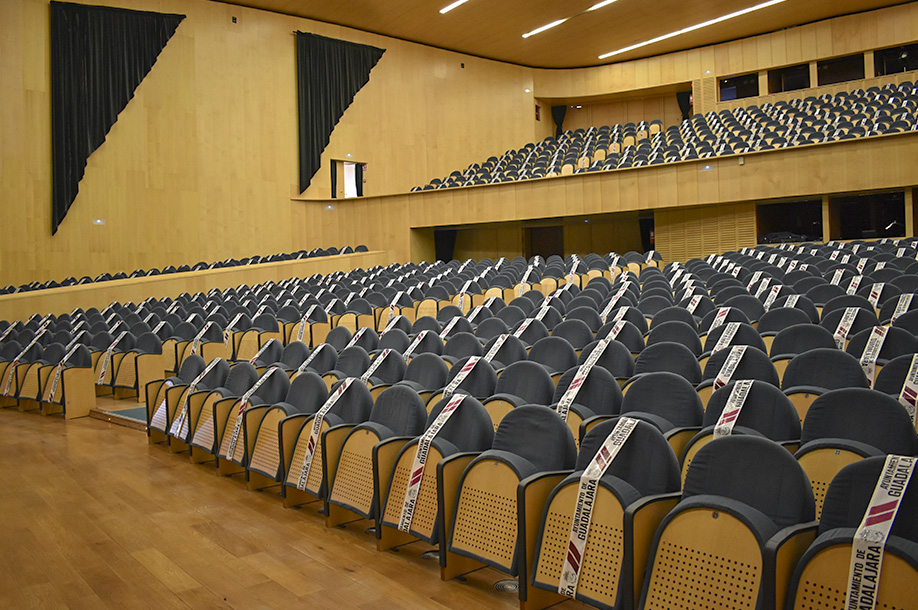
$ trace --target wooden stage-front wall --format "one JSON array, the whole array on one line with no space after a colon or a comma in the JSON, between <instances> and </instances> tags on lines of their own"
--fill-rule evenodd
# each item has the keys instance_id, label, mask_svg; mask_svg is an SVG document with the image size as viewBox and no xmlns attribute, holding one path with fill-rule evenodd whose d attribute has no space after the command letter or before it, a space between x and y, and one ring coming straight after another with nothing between
<instances>
[{"instance_id":1,"label":"wooden stage-front wall","mask_svg":"<svg viewBox=\"0 0 918 610\"><path fill-rule=\"evenodd\" d=\"M250 286L271 280L275 282L293 277L306 277L314 275L389 264L393 256L387 251L371 251L360 253L217 269L111 281L35 291L0 296L0 320L24 320L34 313L58 315L71 312L75 307L101 309L113 302L139 302L149 297L174 297L185 292L192 294L216 288L224 289L245 284Z\"/></svg>"},{"instance_id":2,"label":"wooden stage-front wall","mask_svg":"<svg viewBox=\"0 0 918 610\"><path fill-rule=\"evenodd\" d=\"M481 186L437 190L351 200L294 200L293 220L309 241L322 240L332 243L365 243L372 249L389 249L396 261L432 259L434 250L433 228L461 228L544 219L562 219L645 210L654 210L656 223L656 248L667 261L756 244L754 203L801 198L818 198L834 194L910 189L918 183L918 132L900 134L655 166ZM719 219L713 224L700 224L706 230L718 235L688 243L684 231L670 224L685 225L685 210L704 206L691 213L694 217ZM914 219L906 206L906 235L914 235ZM577 244L564 244L568 252L578 252Z\"/></svg>"}]
</instances>

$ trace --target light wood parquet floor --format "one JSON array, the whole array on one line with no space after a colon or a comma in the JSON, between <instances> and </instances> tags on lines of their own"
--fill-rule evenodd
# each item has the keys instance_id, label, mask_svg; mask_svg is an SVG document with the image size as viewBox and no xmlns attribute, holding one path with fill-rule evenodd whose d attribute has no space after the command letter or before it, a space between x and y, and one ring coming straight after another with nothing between
<instances>
[{"instance_id":1,"label":"light wood parquet floor","mask_svg":"<svg viewBox=\"0 0 918 610\"><path fill-rule=\"evenodd\" d=\"M284 509L275 493L247 491L241 479L216 477L212 467L191 464L187 458L147 444L145 433L91 418L68 421L0 408L0 608L171 609L187 608L448 609L472 610L519 607L515 593L496 592L491 585L505 576L489 568L472 574L464 581L441 582L437 562L420 557L429 548L417 543L392 552L378 552L365 520L342 528L326 528L317 504L298 509ZM568 602L561 607L580 608L581 604Z\"/></svg>"}]
</instances>

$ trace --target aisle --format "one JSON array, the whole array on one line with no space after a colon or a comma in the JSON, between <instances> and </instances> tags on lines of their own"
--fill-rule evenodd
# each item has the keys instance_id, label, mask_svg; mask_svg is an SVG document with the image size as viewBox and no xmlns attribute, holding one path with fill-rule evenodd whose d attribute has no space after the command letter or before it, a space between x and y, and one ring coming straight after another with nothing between
<instances>
[{"instance_id":1,"label":"aisle","mask_svg":"<svg viewBox=\"0 0 918 610\"><path fill-rule=\"evenodd\" d=\"M0 590L0 608L240 608L396 608L477 610L519 607L515 594L495 592L490 586L501 576L490 569L473 574L466 582L440 582L437 562L421 558L422 548L405 548L398 552L376 552L373 539L363 531L370 523L362 521L345 529L326 527L316 508L284 509L274 494L247 491L241 480L218 478L209 467L197 466L158 447L148 446L143 432L89 418L68 421L5 409L0 410L0 545L0 568L5 584Z\"/></svg>"}]
</instances>

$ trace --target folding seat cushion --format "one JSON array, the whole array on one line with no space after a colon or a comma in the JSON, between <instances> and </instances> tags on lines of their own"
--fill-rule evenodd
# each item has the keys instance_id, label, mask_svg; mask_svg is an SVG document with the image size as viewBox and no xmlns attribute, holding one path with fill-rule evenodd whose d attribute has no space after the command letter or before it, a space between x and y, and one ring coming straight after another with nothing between
<instances>
[{"instance_id":1,"label":"folding seat cushion","mask_svg":"<svg viewBox=\"0 0 918 610\"><path fill-rule=\"evenodd\" d=\"M227 399L214 403L213 411L214 423L217 433L214 446L217 448L215 452L218 459L218 474L229 475L244 471L252 454L255 436L245 437L245 414L250 408L262 405L271 406L286 398L291 384L289 376L280 368L271 367L267 369L247 391L237 398Z\"/></svg>"},{"instance_id":2,"label":"folding seat cushion","mask_svg":"<svg viewBox=\"0 0 918 610\"><path fill-rule=\"evenodd\" d=\"M671 372L682 377L694 386L702 380L702 372L697 359L689 348L677 343L667 342L662 342L646 348L635 358L634 376L637 377L645 373L658 372ZM623 391L627 392L627 384L623 387Z\"/></svg>"},{"instance_id":3,"label":"folding seat cushion","mask_svg":"<svg viewBox=\"0 0 918 610\"><path fill-rule=\"evenodd\" d=\"M681 455L685 444L700 430L704 412L701 400L693 385L683 377L675 373L660 371L635 376L630 383L625 386L620 414L650 422L660 429L672 447L676 455ZM600 418L585 421L582 431L587 432Z\"/></svg>"},{"instance_id":4,"label":"folding seat cushion","mask_svg":"<svg viewBox=\"0 0 918 610\"><path fill-rule=\"evenodd\" d=\"M349 429L342 428L334 433L327 433L323 436L326 474L330 489L328 497L329 504L346 510L329 507L327 525L334 525L354 518L347 514L352 513L368 519L374 519L378 516L379 490L374 477L373 463L374 447L379 443L389 439L400 438L406 441L421 434L425 427L428 415L424 402L413 389L402 385L396 385L386 389L377 397L368 420Z\"/></svg>"},{"instance_id":5,"label":"folding seat cushion","mask_svg":"<svg viewBox=\"0 0 918 610\"><path fill-rule=\"evenodd\" d=\"M874 311L856 307L836 309L822 316L819 325L833 332L839 349L844 349L847 339L862 330L879 325L879 321Z\"/></svg>"},{"instance_id":6,"label":"folding seat cushion","mask_svg":"<svg viewBox=\"0 0 918 610\"><path fill-rule=\"evenodd\" d=\"M121 397L132 394L136 395L138 401L143 400L144 396L141 390L151 381L162 378L165 373L162 360L163 348L162 342L158 336L150 331L138 336L132 349L124 353L118 362L117 370L112 377L112 384L116 391L116 396Z\"/></svg>"},{"instance_id":7,"label":"folding seat cushion","mask_svg":"<svg viewBox=\"0 0 918 610\"><path fill-rule=\"evenodd\" d=\"M803 310L807 315L812 323L819 323L819 312L815 304L806 296L798 294L793 294L786 296L780 296L773 304L771 309L780 308L791 308Z\"/></svg>"},{"instance_id":8,"label":"folding seat cushion","mask_svg":"<svg viewBox=\"0 0 918 610\"><path fill-rule=\"evenodd\" d=\"M449 552L465 556L513 575L517 575L521 559L518 520L517 489L522 481L538 473L573 469L576 459L576 449L573 437L565 423L548 407L527 405L515 409L506 415L496 430L492 447L473 459L464 469L456 488L443 489L443 494L456 494L455 512L447 522L447 547Z\"/></svg>"},{"instance_id":9,"label":"folding seat cushion","mask_svg":"<svg viewBox=\"0 0 918 610\"><path fill-rule=\"evenodd\" d=\"M513 363L528 359L528 355L526 347L519 338L506 333L495 336L487 341L484 346L482 351L486 360L498 371Z\"/></svg>"},{"instance_id":10,"label":"folding seat cushion","mask_svg":"<svg viewBox=\"0 0 918 610\"><path fill-rule=\"evenodd\" d=\"M215 420L216 405L224 401L234 402L237 397L243 396L257 381L259 376L254 366L247 362L236 363L230 367L223 361L216 361L216 367L210 371L205 372L183 389L175 401L177 405L169 427L170 445L174 451L182 451L190 444L193 461L210 461L215 451L215 442L218 433Z\"/></svg>"},{"instance_id":11,"label":"folding seat cushion","mask_svg":"<svg viewBox=\"0 0 918 610\"><path fill-rule=\"evenodd\" d=\"M529 351L529 360L540 364L553 376L559 376L577 363L577 354L573 347L564 338L547 336L538 340Z\"/></svg>"},{"instance_id":12,"label":"folding seat cushion","mask_svg":"<svg viewBox=\"0 0 918 610\"><path fill-rule=\"evenodd\" d=\"M561 337L568 341L575 350L579 352L588 344L594 340L594 336L593 332L587 324L581 320L571 319L562 322L555 326L551 332L551 336Z\"/></svg>"},{"instance_id":13,"label":"folding seat cushion","mask_svg":"<svg viewBox=\"0 0 918 610\"><path fill-rule=\"evenodd\" d=\"M717 351L707 359L702 376L704 380L696 387L704 405L706 405L712 393L730 381L742 379L752 379L764 381L778 387L780 386L780 378L770 358L762 351L746 345L736 345Z\"/></svg>"},{"instance_id":14,"label":"folding seat cushion","mask_svg":"<svg viewBox=\"0 0 918 610\"><path fill-rule=\"evenodd\" d=\"M702 428L686 445L681 457L683 479L695 454L702 447L713 440L734 434L761 435L784 446L789 450L796 451L799 445L801 430L800 419L790 400L773 384L759 380L744 380L732 381L714 392L708 401L702 421Z\"/></svg>"},{"instance_id":15,"label":"folding seat cushion","mask_svg":"<svg viewBox=\"0 0 918 610\"><path fill-rule=\"evenodd\" d=\"M455 334L447 340L444 346L442 356L445 361L450 364L454 364L458 361L471 356L483 356L483 346L476 336L469 332L461 332Z\"/></svg>"},{"instance_id":16,"label":"folding seat cushion","mask_svg":"<svg viewBox=\"0 0 918 610\"><path fill-rule=\"evenodd\" d=\"M661 522L653 541L639 608L684 607L775 608L777 599L782 599L794 564L805 546L815 537L814 502L811 488L802 469L784 448L762 437L739 435L724 438L705 446L697 453L687 474L681 500Z\"/></svg>"},{"instance_id":17,"label":"folding seat cushion","mask_svg":"<svg viewBox=\"0 0 918 610\"><path fill-rule=\"evenodd\" d=\"M803 422L813 401L820 395L830 390L844 388L869 388L869 381L856 357L834 348L817 348L801 353L790 360L784 372L781 383L781 389L791 400Z\"/></svg>"},{"instance_id":18,"label":"folding seat cushion","mask_svg":"<svg viewBox=\"0 0 918 610\"><path fill-rule=\"evenodd\" d=\"M596 366L601 366L611 373L621 386L626 380L633 376L635 364L631 352L624 344L616 339L610 339L596 362ZM593 351L603 339L600 338L585 346L578 359L577 365L583 365L590 357Z\"/></svg>"},{"instance_id":19,"label":"folding seat cushion","mask_svg":"<svg viewBox=\"0 0 918 610\"><path fill-rule=\"evenodd\" d=\"M625 345L634 356L641 353L646 346L646 340L639 328L629 320L622 319L617 321L610 321L603 325L595 335L597 339L613 339ZM619 322L625 323L619 326Z\"/></svg>"},{"instance_id":20,"label":"folding seat cushion","mask_svg":"<svg viewBox=\"0 0 918 610\"><path fill-rule=\"evenodd\" d=\"M876 375L889 360L902 355L918 352L918 337L901 328L878 326L869 329L865 329L849 338L845 351L858 359L873 388Z\"/></svg>"},{"instance_id":21,"label":"folding seat cushion","mask_svg":"<svg viewBox=\"0 0 918 610\"><path fill-rule=\"evenodd\" d=\"M370 359L369 355L362 347L356 346L344 348L339 354L334 370L328 372L323 375L329 387L333 384L342 379L350 377L360 377L370 367Z\"/></svg>"},{"instance_id":22,"label":"folding seat cushion","mask_svg":"<svg viewBox=\"0 0 918 610\"><path fill-rule=\"evenodd\" d=\"M583 439L574 472L567 476L549 492L542 510L541 496L531 493L524 496L524 527L528 582L522 582L521 599L525 596L526 607L544 608L565 598L557 594L562 587L565 595L594 606L606 608L632 607L641 590L643 568L655 529L665 511L671 510L679 499L680 485L676 458L660 432L650 424L638 420L623 444L612 444L619 450L596 479L595 495L589 514L580 520L586 530L579 565L572 585L568 579L562 584L575 513L583 487L582 478L603 447L622 418L613 418L594 427Z\"/></svg>"},{"instance_id":23,"label":"folding seat cushion","mask_svg":"<svg viewBox=\"0 0 918 610\"><path fill-rule=\"evenodd\" d=\"M861 388L844 388L824 393L814 401L803 423L800 447L795 456L809 476L815 493L818 513L827 487L833 477L842 467L866 457L887 454L918 455L918 436L905 408L894 398L877 391Z\"/></svg>"},{"instance_id":24,"label":"folding seat cushion","mask_svg":"<svg viewBox=\"0 0 918 610\"><path fill-rule=\"evenodd\" d=\"M685 323L694 328L697 336L697 331L698 321L692 313L682 306L672 306L659 311L654 317L649 328L652 331L663 323L676 321Z\"/></svg>"},{"instance_id":25,"label":"folding seat cushion","mask_svg":"<svg viewBox=\"0 0 918 610\"><path fill-rule=\"evenodd\" d=\"M311 414L294 414L280 421L280 444L283 450L284 473L284 506L290 507L325 498L327 491L327 481L325 477L323 462L325 458L321 438L326 431L342 425L353 425L367 420L373 405L373 400L368 388L353 377L335 383L331 390L329 397L319 410Z\"/></svg>"},{"instance_id":26,"label":"folding seat cushion","mask_svg":"<svg viewBox=\"0 0 918 610\"><path fill-rule=\"evenodd\" d=\"M495 432L489 416L479 400L465 394L458 394L453 397L440 400L431 409L426 422L424 435L408 441L400 438L385 439L377 447L374 455L378 475L380 507L377 529L378 548L382 550L418 537L432 544L439 544L444 507L438 497L438 469L441 462L449 459L454 469L460 471L477 454L491 447ZM423 463L417 458L422 440L427 449ZM412 512L405 511L409 498L415 498ZM421 467L421 477L419 481L410 476ZM409 495L409 480L414 480L415 493ZM443 413L447 406L451 407L448 416Z\"/></svg>"},{"instance_id":27,"label":"folding seat cushion","mask_svg":"<svg viewBox=\"0 0 918 610\"><path fill-rule=\"evenodd\" d=\"M646 344L650 346L660 342L667 341L681 344L688 348L696 357L700 356L702 352L702 344L697 332L697 327L693 324L689 324L683 321L678 320L674 320L660 324L651 324L651 328L646 338Z\"/></svg>"},{"instance_id":28,"label":"folding seat cushion","mask_svg":"<svg viewBox=\"0 0 918 610\"><path fill-rule=\"evenodd\" d=\"M147 412L148 437L151 443L166 442L166 434L170 427L172 419L169 414L167 395L168 391L174 386L184 387L193 382L205 369L207 365L199 355L185 359L177 375L148 383L145 389ZM229 367L216 363L210 368L221 367L223 376L228 372ZM221 371L217 371L214 376L220 375ZM173 402L177 402L178 395L176 396ZM218 383L223 381L219 378Z\"/></svg>"},{"instance_id":29,"label":"folding seat cushion","mask_svg":"<svg viewBox=\"0 0 918 610\"><path fill-rule=\"evenodd\" d=\"M246 465L249 489L259 489L276 484L283 480L283 456L280 445L280 423L286 417L297 414L314 414L328 400L328 389L320 376L312 371L300 373L291 383L284 400L271 405L259 405L245 409L243 429L247 445L251 444L251 456Z\"/></svg>"},{"instance_id":30,"label":"folding seat cushion","mask_svg":"<svg viewBox=\"0 0 918 610\"><path fill-rule=\"evenodd\" d=\"M509 364L497 379L494 393L481 401L491 417L495 430L506 414L514 408L529 404L548 406L552 403L555 387L551 377L544 367L536 362L524 360Z\"/></svg>"},{"instance_id":31,"label":"folding seat cushion","mask_svg":"<svg viewBox=\"0 0 918 610\"><path fill-rule=\"evenodd\" d=\"M845 607L851 582L853 549L858 530L867 525L865 532L870 530L866 520L875 490L885 476L891 479L907 464L899 456L875 456L844 466L832 480L826 493L817 538L807 549L797 565L788 588L786 609L791 610L806 610L819 607ZM882 560L868 570L879 572L875 592L871 595L878 608L907 608L913 605L914 590L918 583L918 533L914 516L918 510L918 486L911 480L902 494L895 512L890 511L893 521L882 544ZM866 574L865 566L861 565L860 573Z\"/></svg>"}]
</instances>

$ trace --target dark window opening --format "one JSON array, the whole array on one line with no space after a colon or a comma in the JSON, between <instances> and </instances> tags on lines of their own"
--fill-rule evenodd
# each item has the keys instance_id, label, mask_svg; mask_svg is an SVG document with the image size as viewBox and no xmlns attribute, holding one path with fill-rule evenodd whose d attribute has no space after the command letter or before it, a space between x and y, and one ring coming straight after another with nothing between
<instances>
[{"instance_id":1,"label":"dark window opening","mask_svg":"<svg viewBox=\"0 0 918 610\"><path fill-rule=\"evenodd\" d=\"M848 56L830 59L817 62L818 85L822 86L842 82L865 79L865 67L863 54L857 54Z\"/></svg>"},{"instance_id":2,"label":"dark window opening","mask_svg":"<svg viewBox=\"0 0 918 610\"><path fill-rule=\"evenodd\" d=\"M876 76L880 76L918 70L918 43L909 45L879 50L874 52L874 63Z\"/></svg>"},{"instance_id":3,"label":"dark window opening","mask_svg":"<svg viewBox=\"0 0 918 610\"><path fill-rule=\"evenodd\" d=\"M810 73L809 64L802 64L768 71L768 83L769 93L777 93L808 88L810 87Z\"/></svg>"},{"instance_id":4,"label":"dark window opening","mask_svg":"<svg viewBox=\"0 0 918 610\"><path fill-rule=\"evenodd\" d=\"M840 235L831 237L835 239L870 239L886 237L897 237L905 235L905 219L904 192L855 195L830 198L830 208L836 207L838 215Z\"/></svg>"},{"instance_id":5,"label":"dark window opening","mask_svg":"<svg viewBox=\"0 0 918 610\"><path fill-rule=\"evenodd\" d=\"M758 242L763 244L776 243L814 241L821 241L823 236L822 217L822 199L800 201L769 203L763 203L756 206L756 222Z\"/></svg>"},{"instance_id":6,"label":"dark window opening","mask_svg":"<svg viewBox=\"0 0 918 610\"><path fill-rule=\"evenodd\" d=\"M727 101L750 97L754 97L759 95L759 78L757 73L755 73L720 79L719 84L721 101Z\"/></svg>"}]
</instances>

